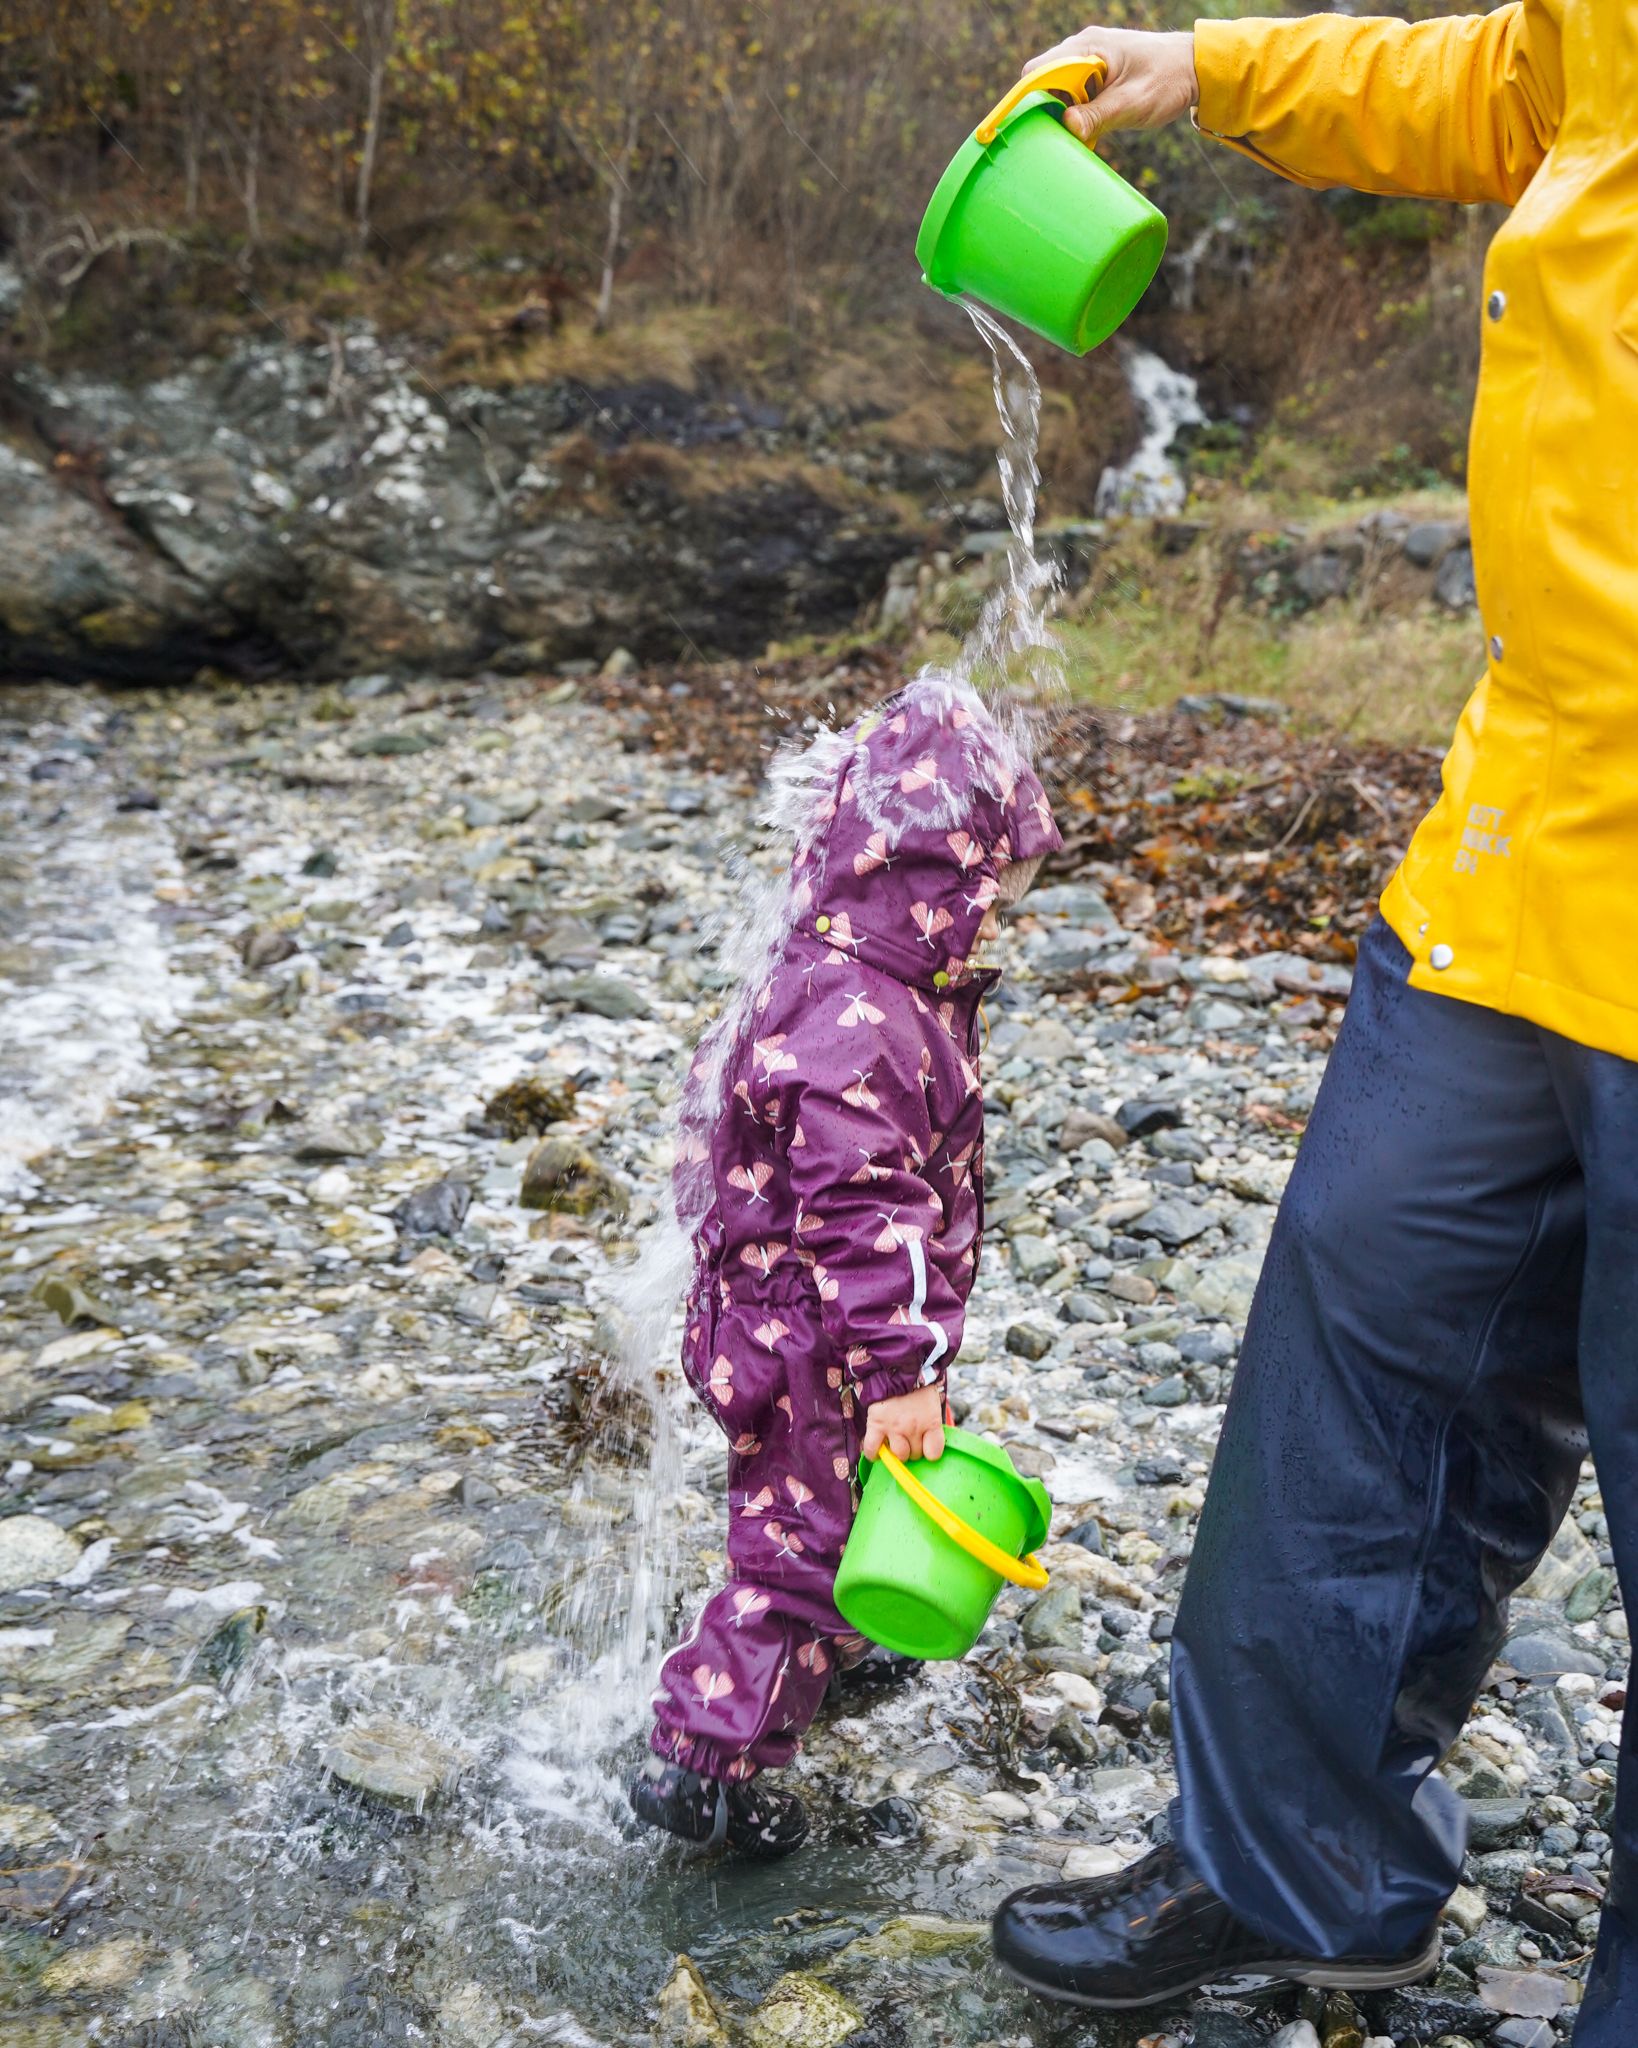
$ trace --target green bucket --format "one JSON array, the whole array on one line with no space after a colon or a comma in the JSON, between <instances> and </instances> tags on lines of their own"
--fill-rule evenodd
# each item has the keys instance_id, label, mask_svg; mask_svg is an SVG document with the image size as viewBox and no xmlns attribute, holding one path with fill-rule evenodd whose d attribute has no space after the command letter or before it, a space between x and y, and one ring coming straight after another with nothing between
<instances>
[{"instance_id":1,"label":"green bucket","mask_svg":"<svg viewBox=\"0 0 1638 2048\"><path fill-rule=\"evenodd\" d=\"M835 1585L835 1605L853 1629L891 1650L925 1660L958 1659L976 1642L1003 1583L1003 1574L982 1562L936 1524L882 1461L869 1466L859 1510L846 1545ZM1010 1559L1023 1560L1046 1538L1052 1506L1041 1481L1019 1475L1005 1449L963 1430L950 1427L941 1459L915 1461L901 1469L937 1502Z\"/></svg>"},{"instance_id":2,"label":"green bucket","mask_svg":"<svg viewBox=\"0 0 1638 2048\"><path fill-rule=\"evenodd\" d=\"M1076 354L1084 354L1111 335L1135 308L1159 266L1168 238L1164 215L1063 126L1063 105L1046 90L1011 93L963 145L933 192L918 234L915 251L927 284L949 298L969 296ZM1061 67L1048 67L1024 83L1044 81L1073 90ZM1093 65L1080 64L1081 83Z\"/></svg>"}]
</instances>

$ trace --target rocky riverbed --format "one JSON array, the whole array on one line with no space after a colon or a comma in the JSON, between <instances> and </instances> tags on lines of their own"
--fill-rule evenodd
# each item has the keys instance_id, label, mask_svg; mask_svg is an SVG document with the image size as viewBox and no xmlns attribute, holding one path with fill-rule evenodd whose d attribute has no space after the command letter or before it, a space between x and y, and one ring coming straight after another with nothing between
<instances>
[{"instance_id":1,"label":"rocky riverbed","mask_svg":"<svg viewBox=\"0 0 1638 2048\"><path fill-rule=\"evenodd\" d=\"M776 1870L687 1866L627 1829L619 1782L638 1752L651 1661L720 1551L721 1442L660 1354L636 1386L610 1370L611 1282L653 1215L679 1055L720 993L711 919L730 906L724 842L753 842L745 781L639 745L628 723L569 681L400 684L362 675L330 691L12 689L0 704L0 1426L0 2030L9 2048L371 2048L384 2043L926 2048L946 2042L1298 2048L1545 2048L1567 2036L1600 1900L1629 1642L1590 1474L1447 1771L1472 1806L1473 1852L1434 1984L1362 2003L1242 1984L1142 2020L1098 2021L1037 2006L990 1971L982 1921L1002 1893L1041 1874L1112 1870L1162 1833L1171 1787L1166 1644L1253 1281L1347 984L1346 968L1264 948L1248 958L1160 952L1112 914L1141 896L1084 867L1049 876L1014 933L989 1038L991 1236L953 1389L959 1414L1045 1477L1058 1505L1044 1596L1009 1595L966 1664L939 1668L869 1718L823 1720L796 1769L818 1818L814 1845Z\"/></svg>"}]
</instances>

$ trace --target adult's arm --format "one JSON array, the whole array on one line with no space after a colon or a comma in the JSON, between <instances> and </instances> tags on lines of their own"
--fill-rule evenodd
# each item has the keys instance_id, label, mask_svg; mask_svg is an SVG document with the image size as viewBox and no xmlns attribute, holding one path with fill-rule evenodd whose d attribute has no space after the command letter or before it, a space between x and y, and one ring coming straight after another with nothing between
<instances>
[{"instance_id":1,"label":"adult's arm","mask_svg":"<svg viewBox=\"0 0 1638 2048\"><path fill-rule=\"evenodd\" d=\"M1557 130L1563 97L1559 26L1564 0L1515 0L1491 13L1409 24L1393 18L1355 20L1335 14L1296 19L1199 20L1192 35L1090 27L1030 60L1026 68L1069 56L1099 59L1106 82L1090 103L1068 109L1065 122L1089 146L1108 131L1161 126L1193 108L1200 129L1298 183L1464 201L1515 201L1530 182Z\"/></svg>"},{"instance_id":2,"label":"adult's arm","mask_svg":"<svg viewBox=\"0 0 1638 2048\"><path fill-rule=\"evenodd\" d=\"M1299 184L1460 201L1513 203L1522 195L1554 139L1564 99L1559 27L1563 0L1515 0L1491 13L1409 24L1392 18L1354 20L1332 15L1290 20L1200 20L1194 38L1199 128Z\"/></svg>"}]
</instances>

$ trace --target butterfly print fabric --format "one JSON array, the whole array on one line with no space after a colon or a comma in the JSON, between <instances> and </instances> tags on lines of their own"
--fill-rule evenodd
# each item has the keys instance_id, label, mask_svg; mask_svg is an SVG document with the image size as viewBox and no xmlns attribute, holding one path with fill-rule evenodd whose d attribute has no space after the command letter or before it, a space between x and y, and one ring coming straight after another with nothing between
<instances>
[{"instance_id":1,"label":"butterfly print fabric","mask_svg":"<svg viewBox=\"0 0 1638 2048\"><path fill-rule=\"evenodd\" d=\"M968 965L1001 868L1054 850L1060 842L1039 782L969 689L923 678L858 723L790 883L794 924L728 1058L720 1117L684 1169L709 1168L711 1197L696 1235L696 1270L685 1318L684 1373L729 1442L728 1581L661 1669L653 1747L704 1774L738 1779L789 1760L823 1697L831 1668L864 1650L833 1607L833 1583L854 1513L865 1412L869 1404L942 1381L959 1348L982 1226L983 1107L978 1088L978 1003L993 977Z\"/></svg>"}]
</instances>

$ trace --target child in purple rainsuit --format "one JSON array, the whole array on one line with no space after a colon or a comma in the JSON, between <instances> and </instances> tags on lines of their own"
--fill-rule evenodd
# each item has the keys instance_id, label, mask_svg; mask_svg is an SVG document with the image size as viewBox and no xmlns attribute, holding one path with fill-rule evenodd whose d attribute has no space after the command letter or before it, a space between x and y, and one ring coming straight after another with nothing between
<instances>
[{"instance_id":1,"label":"child in purple rainsuit","mask_svg":"<svg viewBox=\"0 0 1638 2048\"><path fill-rule=\"evenodd\" d=\"M834 1608L834 1579L857 1506L857 1466L886 1442L902 1456L941 1454L945 1375L960 1346L982 1227L983 1111L978 1072L980 1002L996 977L972 958L1059 839L1041 783L973 690L944 678L924 678L802 758L795 852L770 968L700 1052L680 1126L677 1178L679 1216L694 1225L694 1277L685 1312L684 1372L729 1441L729 1578L663 1665L650 1763L630 1792L640 1818L697 1842L768 1856L796 1848L807 1833L802 1802L757 1777L791 1759L832 1678L871 1652Z\"/></svg>"}]
</instances>

